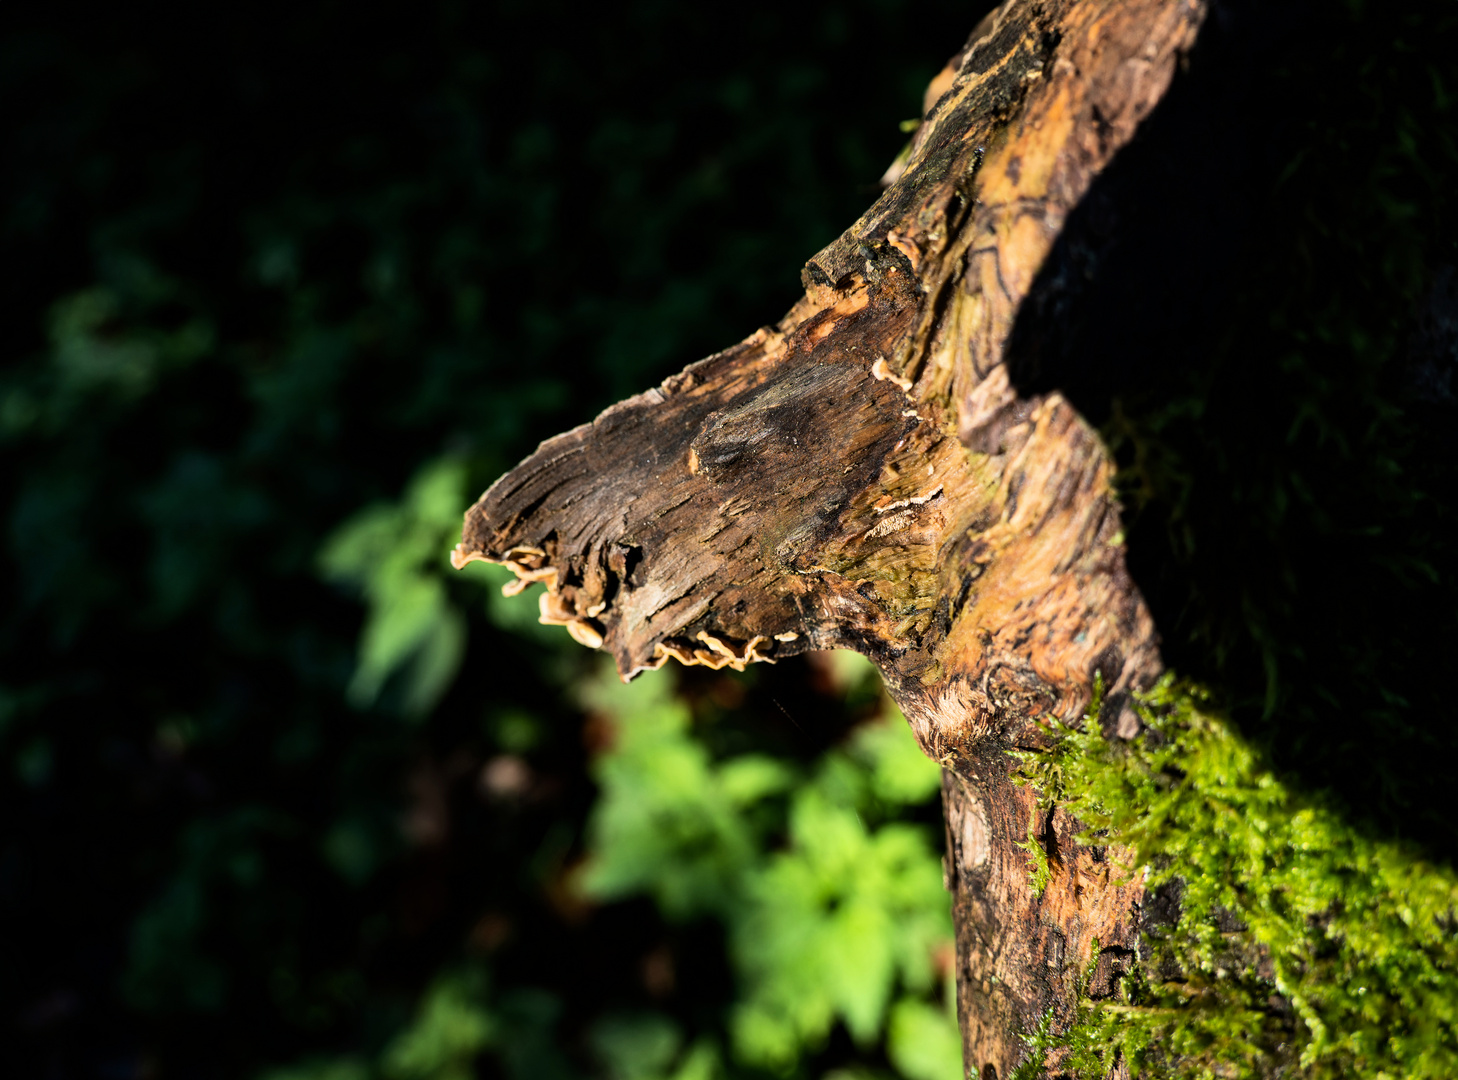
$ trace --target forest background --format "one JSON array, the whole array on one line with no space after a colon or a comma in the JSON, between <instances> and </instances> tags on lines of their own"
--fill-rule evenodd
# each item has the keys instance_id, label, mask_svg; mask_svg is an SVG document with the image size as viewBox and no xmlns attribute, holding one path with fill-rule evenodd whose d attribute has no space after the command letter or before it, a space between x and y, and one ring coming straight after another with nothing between
<instances>
[{"instance_id":1,"label":"forest background","mask_svg":"<svg viewBox=\"0 0 1458 1080\"><path fill-rule=\"evenodd\" d=\"M958 1076L936 768L919 756L869 670L844 657L733 673L663 672L624 691L598 658L535 622L535 597L503 600L490 573L453 574L444 561L469 500L536 443L782 315L799 293L799 266L871 202L928 82L983 12L952 4L861 0L784 11L638 1L583 16L520 3L352 6L316 1L213 9L168 4L7 7L0 62L6 296L0 406L6 557L0 673L0 1069L6 1076L438 1080L475 1075L520 1078L896 1074L919 1080Z\"/></svg>"},{"instance_id":2,"label":"forest background","mask_svg":"<svg viewBox=\"0 0 1458 1080\"><path fill-rule=\"evenodd\" d=\"M839 654L732 673L660 672L626 688L559 629L536 626L533 597L501 598L489 569L446 569L464 505L538 442L780 316L800 292L800 265L868 207L932 76L988 7L867 0L774 10L632 2L583 18L528 5L439 3L388 10L314 2L202 11L171 4L7 6L0 48L0 237L7 272L0 407L6 565L0 627L0 1070L19 1076L402 1080L508 1077L894 1076L926 1080L958 1076L937 780L865 666ZM1164 112L1164 135L1120 155L1138 212L1104 229L1119 200L1083 206L1101 246L1072 253L1093 279L1135 283L1038 325L1112 346L1099 369L1046 372L1102 430L1120 462L1132 570L1160 623L1167 662L1213 688L1267 763L1377 839L1394 838L1447 867L1458 847L1446 766L1456 753L1447 675L1458 632L1454 579L1458 271L1455 6L1231 3L1211 14L1244 66L1212 64L1214 114ZM1189 310L1151 310L1138 289L1174 280ZM1105 256L1133 277L1092 275Z\"/></svg>"}]
</instances>

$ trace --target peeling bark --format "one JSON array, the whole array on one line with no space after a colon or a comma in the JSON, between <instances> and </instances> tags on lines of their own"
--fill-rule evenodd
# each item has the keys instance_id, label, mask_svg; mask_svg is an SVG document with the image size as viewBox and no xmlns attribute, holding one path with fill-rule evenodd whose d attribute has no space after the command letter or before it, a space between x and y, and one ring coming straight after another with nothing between
<instances>
[{"instance_id":1,"label":"peeling bark","mask_svg":"<svg viewBox=\"0 0 1458 1080\"><path fill-rule=\"evenodd\" d=\"M1048 716L1077 723L1100 676L1112 702L1152 681L1161 670L1153 621L1126 570L1111 459L1094 432L1059 393L1019 396L1004 356L1013 323L1069 212L1165 92L1204 15L1203 3L1156 0L1010 2L979 26L925 116L905 168L866 215L804 267L805 297L779 322L552 440L489 489L469 511L455 565L482 558L512 567L518 588L542 582L541 621L563 625L581 644L610 651L625 679L668 660L736 669L812 649L853 648L876 661L926 753L943 764L958 961L959 1006L969 1071L1002 1077L1019 1061L1025 1032L1050 1008L1061 1022L1072 1014L1076 978L1100 943L1096 993L1135 947L1141 890L1115 852L1075 845L1076 824L1064 811L1037 812L1031 791L1011 783L1009 748L1040 746ZM1052 879L1035 897L1022 849L1031 825L1049 857Z\"/></svg>"}]
</instances>

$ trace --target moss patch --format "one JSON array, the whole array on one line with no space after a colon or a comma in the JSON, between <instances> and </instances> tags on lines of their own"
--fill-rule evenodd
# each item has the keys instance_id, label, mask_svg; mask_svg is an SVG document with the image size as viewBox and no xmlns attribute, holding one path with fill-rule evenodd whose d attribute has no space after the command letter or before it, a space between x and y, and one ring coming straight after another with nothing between
<instances>
[{"instance_id":1,"label":"moss patch","mask_svg":"<svg viewBox=\"0 0 1458 1080\"><path fill-rule=\"evenodd\" d=\"M1148 731L1129 743L1101 735L1097 700L1080 731L1066 727L1052 752L1024 755L1023 778L1086 822L1085 843L1121 843L1134 854L1129 873L1145 873L1153 908L1165 907L1174 917L1147 927L1141 961L1107 1000L1084 1000L1075 1021L1057 1040L1063 1072L1101 1077L1120 1055L1134 1074L1258 1077L1293 1068L1310 1077L1450 1077L1458 1074L1458 879L1451 866L1425 861L1419 848L1365 836L1320 796L1304 793L1282 778L1212 705L1202 688L1167 677L1134 704ZM1046 1031L1036 1039L1041 1055L1056 1048Z\"/></svg>"}]
</instances>

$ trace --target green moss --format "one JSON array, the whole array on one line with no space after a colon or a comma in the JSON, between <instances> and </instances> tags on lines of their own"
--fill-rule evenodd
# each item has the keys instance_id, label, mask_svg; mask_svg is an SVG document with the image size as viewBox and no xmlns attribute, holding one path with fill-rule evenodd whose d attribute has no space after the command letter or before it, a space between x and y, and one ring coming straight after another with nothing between
<instances>
[{"instance_id":1,"label":"green moss","mask_svg":"<svg viewBox=\"0 0 1458 1080\"><path fill-rule=\"evenodd\" d=\"M1081 730L1065 728L1051 753L1024 756L1023 776L1084 821L1083 842L1120 843L1133 853L1129 873L1144 875L1151 893L1177 901L1177 920L1147 930L1145 960L1121 980L1113 999L1082 1002L1076 1020L1057 1040L1070 1052L1062 1067L1080 1076L1102 1076L1118 1054L1136 1075L1258 1076L1292 1066L1309 1077L1450 1077L1458 1074L1458 942L1454 935L1458 880L1450 866L1426 862L1417 848L1370 838L1324 801L1289 784L1211 705L1207 692L1168 676L1134 705L1149 730L1131 743L1102 737L1095 702Z\"/></svg>"},{"instance_id":2,"label":"green moss","mask_svg":"<svg viewBox=\"0 0 1458 1080\"><path fill-rule=\"evenodd\" d=\"M1029 884L1035 897L1041 897L1051 879L1051 872L1045 847L1037 831L1037 814L1036 809L1030 818L1026 840L1014 845L1027 853L1030 861L1029 874Z\"/></svg>"},{"instance_id":3,"label":"green moss","mask_svg":"<svg viewBox=\"0 0 1458 1080\"><path fill-rule=\"evenodd\" d=\"M1066 1040L1055 1031L1054 1010L1050 1008L1043 1013L1036 1027L1020 1036L1028 1050L1024 1060L1010 1072L1008 1080L1037 1080L1044 1071L1041 1064L1048 1054L1066 1045Z\"/></svg>"}]
</instances>

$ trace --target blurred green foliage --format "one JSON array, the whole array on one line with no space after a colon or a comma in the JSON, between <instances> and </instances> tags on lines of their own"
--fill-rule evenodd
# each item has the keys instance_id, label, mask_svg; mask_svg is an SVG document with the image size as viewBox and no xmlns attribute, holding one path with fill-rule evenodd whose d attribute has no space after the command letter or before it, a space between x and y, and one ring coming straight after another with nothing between
<instances>
[{"instance_id":1,"label":"blurred green foliage","mask_svg":"<svg viewBox=\"0 0 1458 1080\"><path fill-rule=\"evenodd\" d=\"M879 0L782 10L694 9L650 0L576 15L510 2L345 8L328 0L211 10L149 0L136 5L11 5L0 30L0 233L8 274L0 386L4 568L0 586L0 1074L62 1078L443 1077L708 1076L737 1066L727 1035L737 984L723 921L664 915L651 899L590 900L567 886L586 849L598 754L575 688L600 677L590 655L536 620L531 600L503 600L490 567L452 573L443 561L467 501L536 442L779 317L799 293L800 264L863 210L929 80L980 12ZM875 707L795 663L742 680L693 672L677 685L708 763L757 754L799 779ZM862 1050L837 1026L798 1071L887 1069L879 1040ZM764 861L786 826L760 821L743 859ZM933 804L901 802L909 821L935 822Z\"/></svg>"},{"instance_id":2,"label":"blurred green foliage","mask_svg":"<svg viewBox=\"0 0 1458 1080\"><path fill-rule=\"evenodd\" d=\"M950 915L934 831L907 813L935 805L941 770L921 753L899 711L875 689L879 710L801 772L792 761L758 752L717 757L696 729L694 714L667 672L652 673L625 687L608 664L579 687L602 748L592 767L601 792L589 818L585 858L562 883L576 901L611 902L646 893L669 922L713 921L739 981L728 1011L706 1024L691 1043L673 1017L661 1011L607 1012L591 1023L585 1039L600 1074L615 1080L704 1080L763 1069L774 1075L797 1075L841 1022L861 1054L910 1080L953 1080L962 1076L960 1036L956 1026ZM263 1080L372 1080L450 1080L471 1074L477 1058L494 1061L511 1077L581 1076L547 1045L525 1054L521 1034L485 992L486 968L477 966L436 976L413 1018L374 1058L324 1058L264 1074ZM831 667L860 697L880 682L869 662L845 653ZM375 506L339 534L347 538L385 517ZM375 594L369 620L391 616L389 596ZM421 487L418 481L396 511L407 514ZM537 994L551 1021L557 1013L553 997ZM406 550L414 542L409 530L395 533ZM413 660L404 653L394 666L407 668Z\"/></svg>"},{"instance_id":3,"label":"blurred green foliage","mask_svg":"<svg viewBox=\"0 0 1458 1080\"><path fill-rule=\"evenodd\" d=\"M458 672L466 644L466 621L452 605L438 568L454 545L466 496L466 471L462 462L446 459L429 464L413 479L400 505L380 504L356 516L330 538L320 555L320 568L326 577L359 587L370 611L360 640L359 657L346 695L355 706L367 707L377 700L388 676L403 668L402 709L414 719L430 713Z\"/></svg>"},{"instance_id":4,"label":"blurred green foliage","mask_svg":"<svg viewBox=\"0 0 1458 1080\"><path fill-rule=\"evenodd\" d=\"M743 984L732 1018L733 1047L744 1060L781 1071L824 1043L834 1023L842 1022L857 1045L874 1046L886 1028L887 1010L898 988L923 996L935 987L933 960L939 948L948 962L951 937L949 905L941 880L937 840L920 825L898 821L902 807L928 804L940 791L940 769L920 753L901 714L888 702L876 723L858 729L844 748L827 751L804 777L771 756L743 753L715 763L691 734L689 713L660 676L625 689L607 682L591 687L589 702L613 720L613 749L601 759L596 773L603 792L590 824L589 862L582 887L600 899L647 892L670 919L712 915L726 925L730 952ZM891 1027L888 1051L893 1062L928 1060L918 1075L959 1076L960 1049L953 1016L941 1014L942 1032L915 1010ZM937 1059L935 1047L947 1045L948 1032L957 1053ZM765 840L782 836L786 846L774 851ZM877 679L865 661L864 679Z\"/></svg>"}]
</instances>

